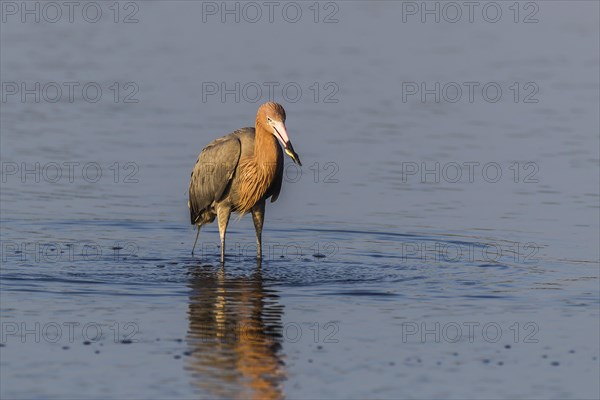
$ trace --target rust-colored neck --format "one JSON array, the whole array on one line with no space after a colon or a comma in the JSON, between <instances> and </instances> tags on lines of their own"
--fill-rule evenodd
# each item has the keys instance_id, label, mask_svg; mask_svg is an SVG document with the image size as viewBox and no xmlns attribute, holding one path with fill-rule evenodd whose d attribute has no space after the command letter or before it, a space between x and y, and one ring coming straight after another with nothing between
<instances>
[{"instance_id":1,"label":"rust-colored neck","mask_svg":"<svg viewBox=\"0 0 600 400\"><path fill-rule=\"evenodd\" d=\"M255 204L265 195L271 186L276 174L277 168L277 141L273 135L257 120L255 128L255 144L253 157L248 157L240 160L239 169L239 192L240 196L236 205L237 211L243 214L250 211Z\"/></svg>"},{"instance_id":2,"label":"rust-colored neck","mask_svg":"<svg viewBox=\"0 0 600 400\"><path fill-rule=\"evenodd\" d=\"M269 132L265 126L257 119L256 123L255 132L254 156L255 160L263 169L267 167L270 169L274 166L277 160L277 150L276 146L278 146L276 139L271 132Z\"/></svg>"}]
</instances>

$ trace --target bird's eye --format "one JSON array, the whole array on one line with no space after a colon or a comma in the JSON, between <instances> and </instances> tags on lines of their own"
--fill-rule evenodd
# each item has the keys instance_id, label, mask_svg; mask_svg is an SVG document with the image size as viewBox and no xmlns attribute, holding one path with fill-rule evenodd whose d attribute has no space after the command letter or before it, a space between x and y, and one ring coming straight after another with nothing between
<instances>
[{"instance_id":1,"label":"bird's eye","mask_svg":"<svg viewBox=\"0 0 600 400\"><path fill-rule=\"evenodd\" d=\"M267 117L267 121L270 122L272 122L272 119L269 117Z\"/></svg>"}]
</instances>

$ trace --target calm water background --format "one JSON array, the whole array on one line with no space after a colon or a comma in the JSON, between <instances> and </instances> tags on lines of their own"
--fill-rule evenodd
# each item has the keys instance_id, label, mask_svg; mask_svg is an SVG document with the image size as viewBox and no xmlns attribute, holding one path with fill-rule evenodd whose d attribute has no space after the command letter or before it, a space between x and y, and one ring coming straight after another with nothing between
<instances>
[{"instance_id":1,"label":"calm water background","mask_svg":"<svg viewBox=\"0 0 600 400\"><path fill-rule=\"evenodd\" d=\"M478 7L472 21L420 23L420 14L402 19L402 2L320 2L319 24L314 22L314 3L297 3L304 13L297 23L286 22L278 8L269 24L265 10L257 23L220 21L220 14L203 16L203 3L190 1L119 3L119 24L110 3L97 2L104 13L98 23L87 23L77 8L73 22L24 22L9 13L0 25L0 81L19 83L78 82L72 103L65 92L56 103L8 94L0 103L2 176L1 207L2 227L0 393L3 398L280 398L505 398L599 398L599 345L599 4L591 1L538 1L535 24L522 22L534 9L521 4L518 24L509 3L499 3L504 14L498 23L487 23ZM202 231L201 257L189 256L194 237L186 205L189 173L199 151L212 139L253 122L258 103L269 100L265 82L278 82L274 100L286 106L288 131L304 165L301 172L290 165L280 200L268 207L264 239L267 256L260 267L256 265L253 227L249 218L230 224L227 265L219 268L216 225ZM473 103L464 95L455 103L417 95L402 97L405 82L420 84L480 82ZM264 92L255 104L253 90L236 97L206 94L207 82L261 86ZM480 88L487 82L495 82L504 90L498 102L485 101ZM93 104L82 97L81 88L90 81L102 87L102 97ZM471 180L466 169L456 183L454 164L479 163ZM412 174L410 167L434 169L438 162L441 176ZM300 87L303 95L295 103L293 88L283 97L281 89L288 82ZM496 163L502 174L494 184L495 170L481 171L486 163ZM71 183L66 162L77 163ZM122 23L132 11L138 23ZM333 11L338 23L322 23ZM511 87L516 81L520 89L516 102ZM81 176L86 163L94 163L85 178ZM114 82L119 86L118 102L114 102ZM96 183L95 164L103 172ZM62 165L61 177L51 163Z\"/></svg>"}]
</instances>

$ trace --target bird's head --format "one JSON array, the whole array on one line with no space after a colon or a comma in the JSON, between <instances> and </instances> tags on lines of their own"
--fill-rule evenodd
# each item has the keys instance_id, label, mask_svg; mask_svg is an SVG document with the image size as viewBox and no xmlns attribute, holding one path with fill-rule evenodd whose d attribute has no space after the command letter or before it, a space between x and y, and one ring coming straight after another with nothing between
<instances>
[{"instance_id":1,"label":"bird's head","mask_svg":"<svg viewBox=\"0 0 600 400\"><path fill-rule=\"evenodd\" d=\"M263 126L277 138L284 148L285 153L297 164L301 166L302 165L298 155L294 150L286 130L285 124L286 116L284 108L280 104L272 102L267 102L260 107L257 114L257 123Z\"/></svg>"}]
</instances>

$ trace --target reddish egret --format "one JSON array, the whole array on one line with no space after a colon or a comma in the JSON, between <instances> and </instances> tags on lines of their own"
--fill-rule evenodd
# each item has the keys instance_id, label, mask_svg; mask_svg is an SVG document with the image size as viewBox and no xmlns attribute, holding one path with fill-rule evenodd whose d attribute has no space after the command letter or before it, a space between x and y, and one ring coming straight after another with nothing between
<instances>
[{"instance_id":1,"label":"reddish egret","mask_svg":"<svg viewBox=\"0 0 600 400\"><path fill-rule=\"evenodd\" d=\"M285 125L286 114L282 106L276 103L268 102L259 107L256 117L255 128L243 128L213 141L202 150L192 171L189 189L189 204L191 224L199 226L192 252L193 256L201 226L213 222L217 217L221 242L221 262L224 262L225 250L225 235L231 212L235 212L242 216L251 211L256 232L257 248L257 258L262 258L262 232L266 199L270 197L272 203L278 198L282 184L284 160L282 151L276 140L281 142L286 153L296 163L301 166L299 158L295 152L288 136Z\"/></svg>"}]
</instances>

